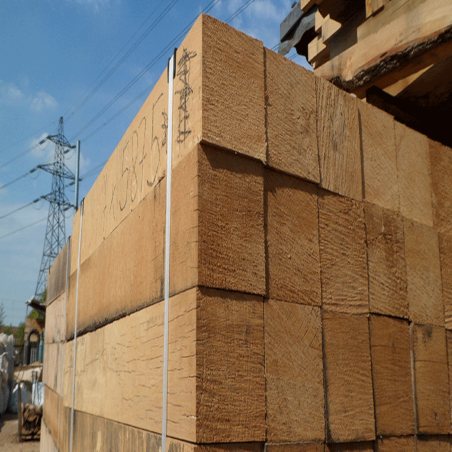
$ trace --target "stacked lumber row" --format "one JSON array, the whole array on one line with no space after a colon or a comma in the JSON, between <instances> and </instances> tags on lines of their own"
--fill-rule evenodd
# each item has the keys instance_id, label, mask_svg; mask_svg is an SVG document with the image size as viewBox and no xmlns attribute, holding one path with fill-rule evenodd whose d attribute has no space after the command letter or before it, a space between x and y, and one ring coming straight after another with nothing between
<instances>
[{"instance_id":1,"label":"stacked lumber row","mask_svg":"<svg viewBox=\"0 0 452 452\"><path fill-rule=\"evenodd\" d=\"M261 43L209 17L201 16L178 49L175 82L170 264L167 449L258 450L265 444L275 452L335 450L450 450L451 417L448 355L452 350L452 289L451 226L452 151L393 121L391 117L341 91L289 61L264 48ZM45 399L42 450L69 450L71 413L74 409L74 451L135 450L157 451L161 444L163 343L164 225L166 202L167 89L165 72L117 147L84 202L84 212L76 214L69 249L68 289L48 302L46 342ZM73 368L76 301L78 305L75 372ZM55 272L67 272L63 265L55 265Z\"/></svg>"}]
</instances>

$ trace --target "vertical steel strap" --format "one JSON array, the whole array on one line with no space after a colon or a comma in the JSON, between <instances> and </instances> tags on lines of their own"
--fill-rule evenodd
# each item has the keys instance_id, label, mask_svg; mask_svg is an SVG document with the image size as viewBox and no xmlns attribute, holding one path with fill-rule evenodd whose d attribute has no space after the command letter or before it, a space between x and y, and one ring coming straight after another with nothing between
<instances>
[{"instance_id":1,"label":"vertical steel strap","mask_svg":"<svg viewBox=\"0 0 452 452\"><path fill-rule=\"evenodd\" d=\"M167 172L166 177L167 181L166 194L166 218L165 241L165 276L164 299L164 338L163 361L163 390L162 413L162 447L161 452L166 452L167 418L168 373L168 356L169 334L169 288L170 254L171 208L171 191L172 169L172 137L173 115L173 94L174 78L173 78L175 63L175 53L170 59L168 65L168 81L169 85L168 106L167 154Z\"/></svg>"},{"instance_id":2,"label":"vertical steel strap","mask_svg":"<svg viewBox=\"0 0 452 452\"><path fill-rule=\"evenodd\" d=\"M77 271L76 292L75 309L74 332L73 363L73 370L72 393L71 414L70 437L70 452L72 452L73 448L73 440L74 418L75 385L76 363L77 339L77 324L78 310L79 288L80 267L81 257L82 226L83 221L84 201L82 201L80 208L80 226L79 233L78 256Z\"/></svg>"}]
</instances>

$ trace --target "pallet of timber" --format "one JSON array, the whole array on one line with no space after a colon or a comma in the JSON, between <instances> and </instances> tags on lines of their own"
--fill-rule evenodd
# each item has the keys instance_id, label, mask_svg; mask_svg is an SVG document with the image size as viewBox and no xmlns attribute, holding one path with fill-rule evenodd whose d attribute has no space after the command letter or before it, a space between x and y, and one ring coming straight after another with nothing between
<instances>
[{"instance_id":1,"label":"pallet of timber","mask_svg":"<svg viewBox=\"0 0 452 452\"><path fill-rule=\"evenodd\" d=\"M111 157L73 220L73 235L51 270L49 293L54 294L47 307L44 378L46 384L41 452L132 451L162 452L163 368L167 361L166 452L320 452L377 451L382 452L450 450L452 355L452 275L449 176L449 150L265 48L261 43L207 16L200 16L176 53L173 137L165 135L169 94L165 71ZM171 190L169 274L165 274L166 195ZM166 161L168 139L173 145L172 185L167 187ZM168 356L163 352L165 308L169 323ZM296 90L290 92L284 84L283 72L295 82ZM169 276L168 308L164 302L164 279Z\"/></svg>"}]
</instances>

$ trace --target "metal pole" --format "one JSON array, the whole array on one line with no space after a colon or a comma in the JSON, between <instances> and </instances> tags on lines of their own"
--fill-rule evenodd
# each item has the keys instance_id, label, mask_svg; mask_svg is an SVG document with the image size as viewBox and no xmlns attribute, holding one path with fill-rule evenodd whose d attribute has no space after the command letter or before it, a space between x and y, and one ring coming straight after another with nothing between
<instances>
[{"instance_id":1,"label":"metal pole","mask_svg":"<svg viewBox=\"0 0 452 452\"><path fill-rule=\"evenodd\" d=\"M80 140L77 140L76 145L76 161L75 182L75 199L74 206L75 204L75 209L78 210L79 204L78 205L79 199L79 179L80 159Z\"/></svg>"}]
</instances>

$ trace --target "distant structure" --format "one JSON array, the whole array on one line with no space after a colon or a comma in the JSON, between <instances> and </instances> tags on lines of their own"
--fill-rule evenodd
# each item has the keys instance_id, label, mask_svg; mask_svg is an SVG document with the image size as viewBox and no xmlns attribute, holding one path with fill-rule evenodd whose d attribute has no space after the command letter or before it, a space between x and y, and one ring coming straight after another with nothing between
<instances>
[{"instance_id":1,"label":"distant structure","mask_svg":"<svg viewBox=\"0 0 452 452\"><path fill-rule=\"evenodd\" d=\"M46 289L48 271L52 263L63 247L66 242L65 225L65 217L64 212L75 206L70 203L65 193L65 179L75 181L76 177L65 164L64 160L66 151L76 147L71 145L64 135L64 131L63 116L59 120L58 133L55 135L48 136L39 143L42 144L48 139L56 144L53 163L38 165L38 168L52 174L52 189L50 193L42 198L50 202L47 223L46 232L40 269L34 297L38 303L42 298Z\"/></svg>"}]
</instances>

